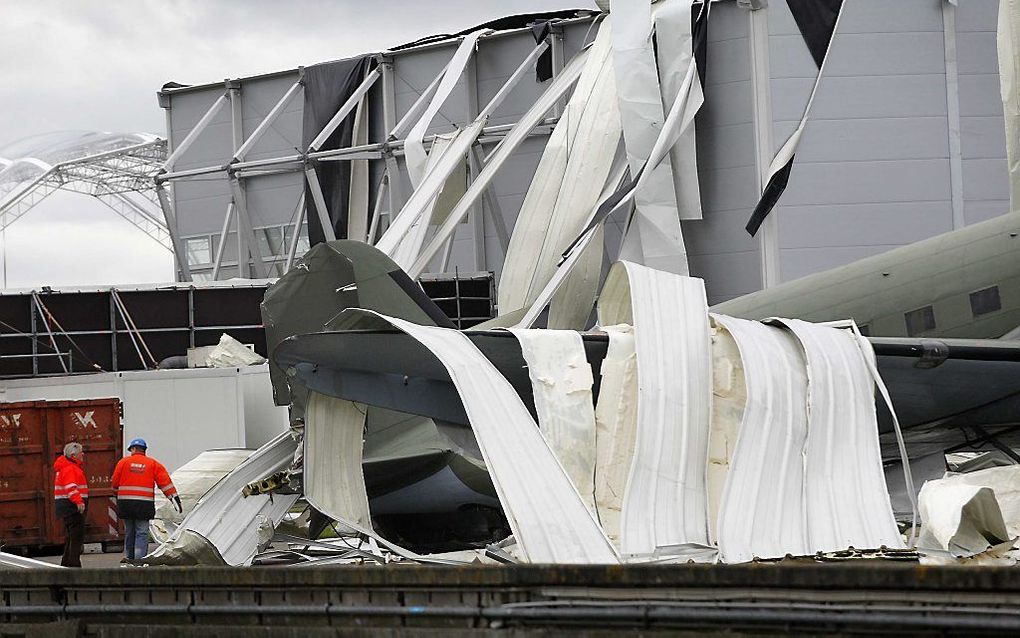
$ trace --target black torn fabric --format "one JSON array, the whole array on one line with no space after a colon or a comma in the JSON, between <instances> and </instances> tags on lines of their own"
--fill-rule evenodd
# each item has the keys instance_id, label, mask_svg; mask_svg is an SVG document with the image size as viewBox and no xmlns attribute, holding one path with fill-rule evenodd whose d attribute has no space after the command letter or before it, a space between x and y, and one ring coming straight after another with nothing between
<instances>
[{"instance_id":1,"label":"black torn fabric","mask_svg":"<svg viewBox=\"0 0 1020 638\"><path fill-rule=\"evenodd\" d=\"M553 75L552 60L552 47L550 46L542 53L536 63L536 78L538 82L544 82L550 79ZM551 22L547 20L531 25L532 33L535 39L536 45L540 44L547 39L551 32Z\"/></svg>"},{"instance_id":2,"label":"black torn fabric","mask_svg":"<svg viewBox=\"0 0 1020 638\"><path fill-rule=\"evenodd\" d=\"M770 213L787 187L795 156L792 154L788 162L771 176L768 183L745 228L751 236L755 236L765 219Z\"/></svg>"},{"instance_id":3,"label":"black torn fabric","mask_svg":"<svg viewBox=\"0 0 1020 638\"><path fill-rule=\"evenodd\" d=\"M788 5L809 50L816 64L820 69L824 60L843 4L843 0L787 0Z\"/></svg>"},{"instance_id":4,"label":"black torn fabric","mask_svg":"<svg viewBox=\"0 0 1020 638\"><path fill-rule=\"evenodd\" d=\"M360 57L342 60L305 67L303 76L304 94L302 148L306 149L363 81L374 65L374 54ZM321 187L336 238L347 237L351 162L340 161L336 162L321 162L315 168ZM329 150L351 146L356 108L343 122L324 143L319 150ZM306 217L310 246L325 241L325 235L312 197L306 183Z\"/></svg>"}]
</instances>

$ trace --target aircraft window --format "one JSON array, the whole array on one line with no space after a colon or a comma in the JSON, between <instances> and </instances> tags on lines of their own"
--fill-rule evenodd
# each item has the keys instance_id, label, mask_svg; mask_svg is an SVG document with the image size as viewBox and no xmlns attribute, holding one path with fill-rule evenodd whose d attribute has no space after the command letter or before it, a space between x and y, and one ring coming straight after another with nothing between
<instances>
[{"instance_id":1,"label":"aircraft window","mask_svg":"<svg viewBox=\"0 0 1020 638\"><path fill-rule=\"evenodd\" d=\"M970 294L970 303L973 315L975 317L997 311L1002 309L998 286L993 286Z\"/></svg>"},{"instance_id":2,"label":"aircraft window","mask_svg":"<svg viewBox=\"0 0 1020 638\"><path fill-rule=\"evenodd\" d=\"M921 308L905 313L905 318L907 331L907 335L912 337L936 328L936 322L932 305Z\"/></svg>"}]
</instances>

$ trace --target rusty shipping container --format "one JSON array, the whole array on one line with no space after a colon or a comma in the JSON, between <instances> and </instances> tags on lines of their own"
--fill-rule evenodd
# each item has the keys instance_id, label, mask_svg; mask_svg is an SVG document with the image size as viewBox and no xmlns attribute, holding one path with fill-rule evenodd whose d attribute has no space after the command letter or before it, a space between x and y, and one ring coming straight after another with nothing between
<instances>
[{"instance_id":1,"label":"rusty shipping container","mask_svg":"<svg viewBox=\"0 0 1020 638\"><path fill-rule=\"evenodd\" d=\"M53 463L67 442L79 441L85 448L85 470L90 492L86 521L86 543L119 541L121 537L111 482L114 467L123 454L122 413L120 400L111 398L73 401L36 401L0 404L0 544L6 548L57 545L63 543L63 525L56 517L53 496Z\"/></svg>"}]
</instances>

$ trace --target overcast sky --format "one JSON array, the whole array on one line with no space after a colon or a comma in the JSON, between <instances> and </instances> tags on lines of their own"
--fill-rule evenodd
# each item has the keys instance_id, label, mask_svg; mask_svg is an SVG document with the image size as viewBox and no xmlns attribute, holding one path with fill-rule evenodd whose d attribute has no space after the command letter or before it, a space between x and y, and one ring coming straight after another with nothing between
<instances>
[{"instance_id":1,"label":"overcast sky","mask_svg":"<svg viewBox=\"0 0 1020 638\"><path fill-rule=\"evenodd\" d=\"M290 0L283 2L272 0L0 0L0 148L27 136L62 130L87 130L164 133L164 117L156 102L156 91L167 81L194 84L287 69L385 48L435 33L455 32L502 15L580 7L594 7L593 0ZM35 287L43 285L104 284L171 281L173 265L168 253L105 207L86 197L57 193L12 225L0 239L8 287Z\"/></svg>"}]
</instances>

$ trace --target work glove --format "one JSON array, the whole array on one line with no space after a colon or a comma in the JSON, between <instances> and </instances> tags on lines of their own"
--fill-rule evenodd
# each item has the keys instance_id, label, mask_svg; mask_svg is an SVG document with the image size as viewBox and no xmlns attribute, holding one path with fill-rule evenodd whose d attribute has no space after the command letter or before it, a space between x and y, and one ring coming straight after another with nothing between
<instances>
[{"instance_id":1,"label":"work glove","mask_svg":"<svg viewBox=\"0 0 1020 638\"><path fill-rule=\"evenodd\" d=\"M183 514L183 508L181 500L179 496L175 495L172 500L175 508L179 513Z\"/></svg>"},{"instance_id":2,"label":"work glove","mask_svg":"<svg viewBox=\"0 0 1020 638\"><path fill-rule=\"evenodd\" d=\"M85 511L85 504L83 503L78 503L77 505L77 509L79 513L84 513Z\"/></svg>"}]
</instances>

